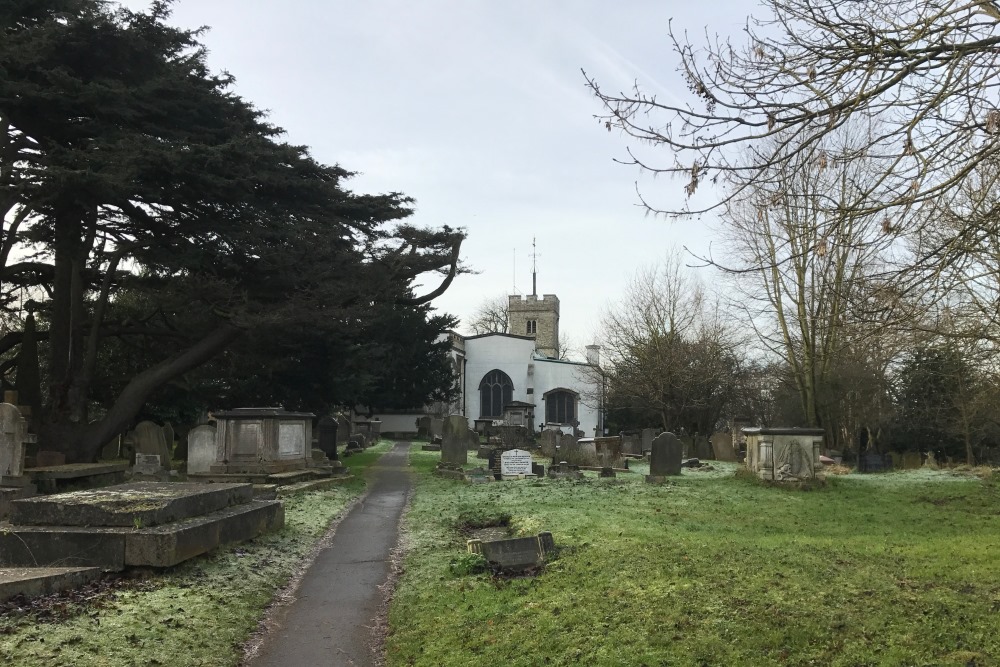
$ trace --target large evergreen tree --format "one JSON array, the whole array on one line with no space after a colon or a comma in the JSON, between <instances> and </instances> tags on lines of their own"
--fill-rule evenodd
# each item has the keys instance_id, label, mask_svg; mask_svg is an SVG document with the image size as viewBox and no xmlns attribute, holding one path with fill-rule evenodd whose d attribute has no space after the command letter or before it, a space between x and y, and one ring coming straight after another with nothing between
<instances>
[{"instance_id":1,"label":"large evergreen tree","mask_svg":"<svg viewBox=\"0 0 1000 667\"><path fill-rule=\"evenodd\" d=\"M315 162L304 147L283 143L280 129L268 123L261 112L232 92L230 76L209 73L197 33L168 27L169 2L156 2L148 13L119 9L97 0L0 1L0 137L0 208L6 220L0 250L0 291L28 285L43 294L41 316L47 321L46 391L42 430L43 446L66 451L72 461L87 459L134 418L152 392L212 359L249 333L262 345L274 345L320 321L326 331L353 327L371 311L384 307L415 308L442 292L457 272L462 233L449 229L425 230L399 223L411 213L410 200L401 194L356 195L343 188L349 171ZM103 342L117 336L122 350L145 344L142 367L122 365L132 373L98 415L89 415ZM428 271L443 271L442 285L427 295L414 296L410 286L415 277ZM29 261L9 262L18 247L35 252ZM128 293L131 301L119 303L114 295Z\"/></svg>"}]
</instances>

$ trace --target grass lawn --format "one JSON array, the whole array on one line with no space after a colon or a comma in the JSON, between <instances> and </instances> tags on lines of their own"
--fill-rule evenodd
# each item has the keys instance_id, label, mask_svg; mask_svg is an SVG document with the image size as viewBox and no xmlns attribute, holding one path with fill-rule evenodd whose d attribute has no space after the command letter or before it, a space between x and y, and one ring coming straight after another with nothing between
<instances>
[{"instance_id":1,"label":"grass lawn","mask_svg":"<svg viewBox=\"0 0 1000 667\"><path fill-rule=\"evenodd\" d=\"M165 572L119 586L60 597L49 603L0 613L0 664L20 667L47 666L235 666L242 657L242 644L249 638L277 590L288 581L293 572L334 518L364 490L363 470L392 446L385 441L345 460L357 477L328 490L311 492L285 498L286 525L283 530L184 563Z\"/></svg>"},{"instance_id":2,"label":"grass lawn","mask_svg":"<svg viewBox=\"0 0 1000 667\"><path fill-rule=\"evenodd\" d=\"M1000 665L1000 486L943 473L909 472L832 478L824 489L801 491L769 487L733 474L737 466L721 464L715 473L688 472L665 487L643 484L643 468L613 480L542 480L469 485L433 477L429 472L440 456L413 448L410 460L418 472L418 489L406 522L410 550L391 610L388 665L649 665ZM457 529L465 518L508 514L518 535L550 530L561 551L538 578L495 580L487 574L462 574L465 536Z\"/></svg>"}]
</instances>

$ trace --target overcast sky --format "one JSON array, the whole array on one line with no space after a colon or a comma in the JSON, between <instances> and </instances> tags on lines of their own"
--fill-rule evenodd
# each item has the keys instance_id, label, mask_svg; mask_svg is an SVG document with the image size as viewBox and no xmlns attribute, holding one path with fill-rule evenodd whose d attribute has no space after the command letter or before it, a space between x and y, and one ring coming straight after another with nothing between
<instances>
[{"instance_id":1,"label":"overcast sky","mask_svg":"<svg viewBox=\"0 0 1000 667\"><path fill-rule=\"evenodd\" d=\"M612 161L624 157L629 139L601 127L593 117L602 108L586 89L581 67L609 89L626 90L634 79L659 95L688 99L667 34L668 20L696 36L705 31L737 34L754 4L729 0L712 0L702 3L643 0L617 4L587 0L367 0L360 2L313 0L177 0L171 22L182 27L211 26L205 37L213 70L227 70L237 77L236 92L270 112L271 121L286 129L291 142L309 145L316 158L360 173L349 185L358 192L402 191L416 199L415 224L463 227L469 234L462 251L465 263L478 274L460 276L435 307L466 319L486 297L513 292L531 293L531 242L537 237L539 293L556 293L561 301L561 329L577 347L593 341L601 312L620 295L629 276L639 267L655 264L671 247L684 246L704 252L712 239L703 222L670 222L646 216L638 204L634 185L666 202L682 200L682 181L642 179L635 170ZM129 7L146 7L144 0L128 0Z\"/></svg>"}]
</instances>

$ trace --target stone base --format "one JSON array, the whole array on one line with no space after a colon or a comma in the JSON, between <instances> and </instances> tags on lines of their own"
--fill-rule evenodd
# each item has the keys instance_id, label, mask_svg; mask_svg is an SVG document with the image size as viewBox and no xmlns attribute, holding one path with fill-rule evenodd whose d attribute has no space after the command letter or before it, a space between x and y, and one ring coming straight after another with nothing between
<instances>
[{"instance_id":1,"label":"stone base","mask_svg":"<svg viewBox=\"0 0 1000 667\"><path fill-rule=\"evenodd\" d=\"M0 532L0 562L13 567L58 566L98 567L104 570L119 571L128 566L153 567L169 567L214 549L221 545L251 539L264 532L280 528L284 523L284 510L280 501L254 500L205 515L159 526L126 528L114 527L12 526L9 530Z\"/></svg>"},{"instance_id":2,"label":"stone base","mask_svg":"<svg viewBox=\"0 0 1000 667\"><path fill-rule=\"evenodd\" d=\"M0 568L0 602L21 594L27 598L47 595L71 588L78 588L99 578L102 571L97 567L86 568L31 568Z\"/></svg>"},{"instance_id":3,"label":"stone base","mask_svg":"<svg viewBox=\"0 0 1000 667\"><path fill-rule=\"evenodd\" d=\"M521 474L517 475L501 475L501 481L508 481L528 479L536 479L536 475L532 474Z\"/></svg>"},{"instance_id":4,"label":"stone base","mask_svg":"<svg viewBox=\"0 0 1000 667\"><path fill-rule=\"evenodd\" d=\"M37 490L32 483L26 486L10 487L0 487L0 520L5 520L10 514L13 501L20 499L29 498L35 495Z\"/></svg>"},{"instance_id":5,"label":"stone base","mask_svg":"<svg viewBox=\"0 0 1000 667\"><path fill-rule=\"evenodd\" d=\"M668 482L668 476L652 475L645 475L645 482L649 484L664 484Z\"/></svg>"},{"instance_id":6,"label":"stone base","mask_svg":"<svg viewBox=\"0 0 1000 667\"><path fill-rule=\"evenodd\" d=\"M441 444L427 444L421 446L421 451L441 452Z\"/></svg>"}]
</instances>

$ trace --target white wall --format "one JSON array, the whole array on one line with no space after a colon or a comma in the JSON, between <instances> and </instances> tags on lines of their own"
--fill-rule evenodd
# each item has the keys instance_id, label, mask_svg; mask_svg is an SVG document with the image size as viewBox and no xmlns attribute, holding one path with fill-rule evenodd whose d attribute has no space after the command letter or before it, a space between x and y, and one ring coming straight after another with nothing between
<instances>
[{"instance_id":1,"label":"white wall","mask_svg":"<svg viewBox=\"0 0 1000 667\"><path fill-rule=\"evenodd\" d=\"M551 390L561 388L572 390L579 394L577 405L577 419L580 423L579 428L588 437L594 437L599 420L599 407L595 399L598 394L586 372L586 365L573 362L539 359L535 359L534 364L536 424L544 420L545 414L543 396Z\"/></svg>"}]
</instances>

